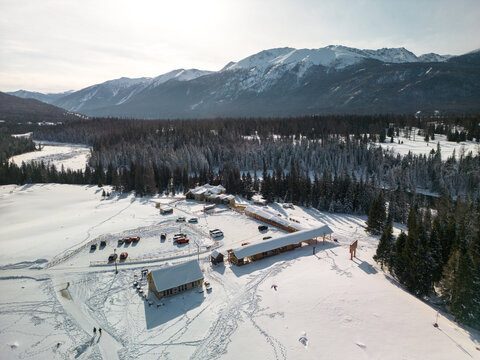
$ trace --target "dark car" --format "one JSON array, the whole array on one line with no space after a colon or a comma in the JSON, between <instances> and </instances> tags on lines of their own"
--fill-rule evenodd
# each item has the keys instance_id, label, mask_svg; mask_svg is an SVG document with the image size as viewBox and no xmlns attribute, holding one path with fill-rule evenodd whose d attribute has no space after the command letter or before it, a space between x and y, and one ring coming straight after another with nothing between
<instances>
[{"instance_id":1,"label":"dark car","mask_svg":"<svg viewBox=\"0 0 480 360\"><path fill-rule=\"evenodd\" d=\"M165 241L166 239L167 234L165 233L161 233L160 237L161 241Z\"/></svg>"},{"instance_id":2,"label":"dark car","mask_svg":"<svg viewBox=\"0 0 480 360\"><path fill-rule=\"evenodd\" d=\"M124 260L128 257L128 253L126 252L122 252L120 255L120 260Z\"/></svg>"},{"instance_id":3,"label":"dark car","mask_svg":"<svg viewBox=\"0 0 480 360\"><path fill-rule=\"evenodd\" d=\"M270 236L265 236L267 237L263 237L263 240L267 240L273 238Z\"/></svg>"},{"instance_id":4,"label":"dark car","mask_svg":"<svg viewBox=\"0 0 480 360\"><path fill-rule=\"evenodd\" d=\"M118 257L116 253L112 253L114 254L110 254L108 258L108 261L111 262L115 261L117 258Z\"/></svg>"},{"instance_id":5,"label":"dark car","mask_svg":"<svg viewBox=\"0 0 480 360\"><path fill-rule=\"evenodd\" d=\"M184 217L178 217L176 220L176 222L185 222L186 220L186 218Z\"/></svg>"},{"instance_id":6,"label":"dark car","mask_svg":"<svg viewBox=\"0 0 480 360\"><path fill-rule=\"evenodd\" d=\"M124 241L124 239L119 239L118 242L118 246L119 246L123 245Z\"/></svg>"},{"instance_id":7,"label":"dark car","mask_svg":"<svg viewBox=\"0 0 480 360\"><path fill-rule=\"evenodd\" d=\"M264 225L259 225L258 228L259 231L264 231L268 230L268 226Z\"/></svg>"},{"instance_id":8,"label":"dark car","mask_svg":"<svg viewBox=\"0 0 480 360\"><path fill-rule=\"evenodd\" d=\"M140 238L139 236L133 236L135 237L131 237L131 240L136 243L137 242L141 239Z\"/></svg>"},{"instance_id":9,"label":"dark car","mask_svg":"<svg viewBox=\"0 0 480 360\"><path fill-rule=\"evenodd\" d=\"M104 240L103 239L100 243L100 247L105 247L106 245L106 241Z\"/></svg>"},{"instance_id":10,"label":"dark car","mask_svg":"<svg viewBox=\"0 0 480 360\"><path fill-rule=\"evenodd\" d=\"M96 244L92 244L90 248L92 250L96 250L97 246Z\"/></svg>"}]
</instances>

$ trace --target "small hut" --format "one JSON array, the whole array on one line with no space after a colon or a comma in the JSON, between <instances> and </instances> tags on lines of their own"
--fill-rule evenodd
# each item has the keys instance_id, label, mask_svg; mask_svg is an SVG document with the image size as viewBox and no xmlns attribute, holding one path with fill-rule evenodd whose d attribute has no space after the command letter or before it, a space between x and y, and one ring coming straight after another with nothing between
<instances>
[{"instance_id":1,"label":"small hut","mask_svg":"<svg viewBox=\"0 0 480 360\"><path fill-rule=\"evenodd\" d=\"M211 254L210 259L212 263L212 264L216 265L220 263L223 263L224 259L224 255L216 250L214 250Z\"/></svg>"}]
</instances>

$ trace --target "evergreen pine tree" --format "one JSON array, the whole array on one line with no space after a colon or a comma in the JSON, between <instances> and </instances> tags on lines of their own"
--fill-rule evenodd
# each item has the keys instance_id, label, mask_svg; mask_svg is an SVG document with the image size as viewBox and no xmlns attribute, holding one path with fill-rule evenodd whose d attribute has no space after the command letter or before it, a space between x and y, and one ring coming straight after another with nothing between
<instances>
[{"instance_id":1,"label":"evergreen pine tree","mask_svg":"<svg viewBox=\"0 0 480 360\"><path fill-rule=\"evenodd\" d=\"M373 258L376 262L380 264L382 269L385 265L387 268L391 268L392 264L392 258L393 256L392 251L393 233L393 229L391 221L390 221L383 232L378 245L376 253Z\"/></svg>"}]
</instances>

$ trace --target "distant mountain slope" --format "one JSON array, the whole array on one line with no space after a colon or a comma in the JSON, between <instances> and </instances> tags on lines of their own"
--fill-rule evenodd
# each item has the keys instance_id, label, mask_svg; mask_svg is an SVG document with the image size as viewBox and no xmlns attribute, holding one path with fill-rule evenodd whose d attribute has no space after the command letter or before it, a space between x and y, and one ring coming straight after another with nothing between
<instances>
[{"instance_id":1,"label":"distant mountain slope","mask_svg":"<svg viewBox=\"0 0 480 360\"><path fill-rule=\"evenodd\" d=\"M96 109L107 107L115 107L134 98L139 93L145 90L153 89L169 81L181 82L191 80L204 75L210 74L212 72L193 69L186 70L184 69L178 69L154 78L140 78L136 79L122 78L108 81L101 84L94 85L60 98L53 102L54 105L67 109L71 111L86 113L94 113Z\"/></svg>"},{"instance_id":2,"label":"distant mountain slope","mask_svg":"<svg viewBox=\"0 0 480 360\"><path fill-rule=\"evenodd\" d=\"M277 48L263 51L236 62L231 62L218 72L179 69L153 78L129 79L125 78L109 81L80 90L55 100L53 104L72 111L80 111L88 115L149 118L198 118L222 116L282 116L321 113L413 113L419 110L429 111L438 110L452 112L480 112L480 60L478 51L459 56L440 55L432 53L418 56L404 48L365 50L333 45L318 49Z\"/></svg>"},{"instance_id":3,"label":"distant mountain slope","mask_svg":"<svg viewBox=\"0 0 480 360\"><path fill-rule=\"evenodd\" d=\"M44 121L49 122L61 122L73 119L77 119L79 116L57 107L34 99L25 99L4 93L0 92L0 119L2 120L20 122L40 122Z\"/></svg>"},{"instance_id":4,"label":"distant mountain slope","mask_svg":"<svg viewBox=\"0 0 480 360\"><path fill-rule=\"evenodd\" d=\"M34 92L23 90L17 90L19 91L11 92L7 92L7 94L16 96L18 97L28 99L26 98L35 99L41 101L48 104L52 104L54 101L59 99L73 92L74 91L68 91L60 93L48 93L46 94L38 92Z\"/></svg>"}]
</instances>

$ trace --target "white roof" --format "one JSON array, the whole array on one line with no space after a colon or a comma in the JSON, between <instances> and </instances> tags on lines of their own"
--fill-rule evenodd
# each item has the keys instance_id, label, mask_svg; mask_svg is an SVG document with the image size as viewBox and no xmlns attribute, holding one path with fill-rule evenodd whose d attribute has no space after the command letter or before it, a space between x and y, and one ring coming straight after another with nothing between
<instances>
[{"instance_id":1,"label":"white roof","mask_svg":"<svg viewBox=\"0 0 480 360\"><path fill-rule=\"evenodd\" d=\"M203 279L203 274L196 259L178 264L158 269L151 272L154 284L158 292L176 287L198 280Z\"/></svg>"},{"instance_id":2,"label":"white roof","mask_svg":"<svg viewBox=\"0 0 480 360\"><path fill-rule=\"evenodd\" d=\"M200 194L218 194L226 190L222 185L213 186L208 184L204 184L206 185L199 186L194 189L191 190L191 193L199 195Z\"/></svg>"},{"instance_id":3,"label":"white roof","mask_svg":"<svg viewBox=\"0 0 480 360\"><path fill-rule=\"evenodd\" d=\"M264 207L252 206L248 206L245 210L246 214L248 212L257 215L261 217L275 222L288 227L291 227L298 230L303 230L304 228L300 224L291 222L287 218L283 217L280 213L277 213L269 209Z\"/></svg>"},{"instance_id":4,"label":"white roof","mask_svg":"<svg viewBox=\"0 0 480 360\"><path fill-rule=\"evenodd\" d=\"M290 245L325 235L333 233L333 232L327 225L323 225L323 226L306 230L296 232L274 239L269 240L254 244L245 246L232 250L235 256L239 259L251 256L272 250L289 245Z\"/></svg>"},{"instance_id":5,"label":"white roof","mask_svg":"<svg viewBox=\"0 0 480 360\"><path fill-rule=\"evenodd\" d=\"M221 253L220 253L216 250L212 251L211 255L213 258L217 258Z\"/></svg>"}]
</instances>

